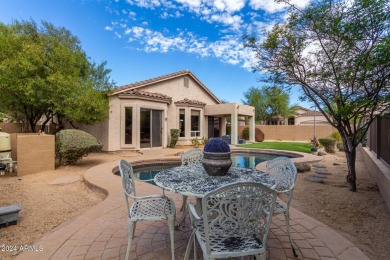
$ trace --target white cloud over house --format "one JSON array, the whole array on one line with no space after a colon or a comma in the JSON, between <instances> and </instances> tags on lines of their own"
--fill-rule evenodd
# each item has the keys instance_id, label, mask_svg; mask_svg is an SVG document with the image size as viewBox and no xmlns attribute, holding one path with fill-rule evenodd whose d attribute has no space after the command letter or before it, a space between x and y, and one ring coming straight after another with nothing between
<instances>
[{"instance_id":1,"label":"white cloud over house","mask_svg":"<svg viewBox=\"0 0 390 260\"><path fill-rule=\"evenodd\" d=\"M113 21L110 25L106 26L104 30L113 31L116 38L122 38L134 48L140 51L165 53L170 52L184 52L193 54L203 57L214 57L222 62L250 69L254 64L254 55L250 49L244 48L242 39L242 35L259 35L265 31L272 29L273 25L286 19L287 4L276 3L272 0L177 0L173 1L165 0L126 0L127 8L123 8L116 12L118 19ZM293 0L289 2L301 8L307 6L311 0ZM146 20L144 12L150 12L150 16ZM136 9L142 11L143 15L136 13ZM208 30L202 31L201 26Z\"/></svg>"}]
</instances>

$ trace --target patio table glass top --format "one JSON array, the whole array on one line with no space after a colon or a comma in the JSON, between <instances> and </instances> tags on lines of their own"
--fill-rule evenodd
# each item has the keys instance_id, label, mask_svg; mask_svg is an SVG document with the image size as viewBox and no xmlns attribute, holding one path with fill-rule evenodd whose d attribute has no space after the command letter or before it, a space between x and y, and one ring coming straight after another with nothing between
<instances>
[{"instance_id":1,"label":"patio table glass top","mask_svg":"<svg viewBox=\"0 0 390 260\"><path fill-rule=\"evenodd\" d=\"M261 183L269 187L270 187L274 184L269 175L261 171L245 168L231 167L226 176L209 176L206 172L202 165L198 165L194 166L181 166L163 170L156 175L154 181L156 185L166 190L188 196L200 198L204 197L207 193L229 184L241 182L254 182Z\"/></svg>"}]
</instances>

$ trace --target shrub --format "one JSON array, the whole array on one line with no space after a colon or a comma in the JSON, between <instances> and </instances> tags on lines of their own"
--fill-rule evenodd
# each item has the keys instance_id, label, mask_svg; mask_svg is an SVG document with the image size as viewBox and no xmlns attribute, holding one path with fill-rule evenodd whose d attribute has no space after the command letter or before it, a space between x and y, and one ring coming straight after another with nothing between
<instances>
[{"instance_id":1,"label":"shrub","mask_svg":"<svg viewBox=\"0 0 390 260\"><path fill-rule=\"evenodd\" d=\"M264 134L261 129L257 128L255 128L255 140L256 142L260 142L264 141ZM243 138L243 139L248 140L249 140L249 127L245 127L243 130L242 134Z\"/></svg>"},{"instance_id":2,"label":"shrub","mask_svg":"<svg viewBox=\"0 0 390 260\"><path fill-rule=\"evenodd\" d=\"M174 148L176 146L180 133L180 129L170 129L170 133L171 139L169 147L172 148Z\"/></svg>"},{"instance_id":3,"label":"shrub","mask_svg":"<svg viewBox=\"0 0 390 260\"><path fill-rule=\"evenodd\" d=\"M334 131L333 133L332 131L331 138L337 139L336 140L337 142L341 142L341 137L339 132L338 131Z\"/></svg>"},{"instance_id":4,"label":"shrub","mask_svg":"<svg viewBox=\"0 0 390 260\"><path fill-rule=\"evenodd\" d=\"M209 140L209 138L205 137L203 137L202 140L202 144L205 145Z\"/></svg>"},{"instance_id":5,"label":"shrub","mask_svg":"<svg viewBox=\"0 0 390 260\"><path fill-rule=\"evenodd\" d=\"M337 144L336 145L338 150L340 151L344 151L344 147L342 142L337 142Z\"/></svg>"},{"instance_id":6,"label":"shrub","mask_svg":"<svg viewBox=\"0 0 390 260\"><path fill-rule=\"evenodd\" d=\"M204 151L207 152L212 152L219 153L230 152L230 148L227 142L219 138L211 138L206 144L204 148Z\"/></svg>"},{"instance_id":7,"label":"shrub","mask_svg":"<svg viewBox=\"0 0 390 260\"><path fill-rule=\"evenodd\" d=\"M191 141L192 145L196 148L198 148L200 144L199 140L196 138L195 138L191 139Z\"/></svg>"},{"instance_id":8,"label":"shrub","mask_svg":"<svg viewBox=\"0 0 390 260\"><path fill-rule=\"evenodd\" d=\"M60 161L61 165L75 164L79 159L93 152L97 152L101 150L103 146L96 138L89 134L83 131L74 129L67 130L63 130L56 134L56 154Z\"/></svg>"},{"instance_id":9,"label":"shrub","mask_svg":"<svg viewBox=\"0 0 390 260\"><path fill-rule=\"evenodd\" d=\"M243 139L248 140L249 140L249 127L245 127L243 130L242 134L243 138Z\"/></svg>"},{"instance_id":10,"label":"shrub","mask_svg":"<svg viewBox=\"0 0 390 260\"><path fill-rule=\"evenodd\" d=\"M260 142L264 141L265 137L265 136L261 129L257 128L255 128L255 140L256 142Z\"/></svg>"},{"instance_id":11,"label":"shrub","mask_svg":"<svg viewBox=\"0 0 390 260\"><path fill-rule=\"evenodd\" d=\"M336 139L332 138L320 138L319 141L322 146L324 146L326 152L329 153L335 153L335 149L337 141Z\"/></svg>"}]
</instances>

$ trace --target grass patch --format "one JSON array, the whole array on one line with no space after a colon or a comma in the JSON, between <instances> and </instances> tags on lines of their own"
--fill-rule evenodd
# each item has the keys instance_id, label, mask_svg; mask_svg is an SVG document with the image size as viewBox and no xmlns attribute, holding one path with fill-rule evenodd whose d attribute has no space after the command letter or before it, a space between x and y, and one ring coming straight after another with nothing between
<instances>
[{"instance_id":1,"label":"grass patch","mask_svg":"<svg viewBox=\"0 0 390 260\"><path fill-rule=\"evenodd\" d=\"M308 142L307 143L295 142L258 142L256 143L241 145L237 145L237 147L248 148L258 148L267 149L284 150L302 152L307 153L311 153L310 148L311 150L312 144Z\"/></svg>"}]
</instances>

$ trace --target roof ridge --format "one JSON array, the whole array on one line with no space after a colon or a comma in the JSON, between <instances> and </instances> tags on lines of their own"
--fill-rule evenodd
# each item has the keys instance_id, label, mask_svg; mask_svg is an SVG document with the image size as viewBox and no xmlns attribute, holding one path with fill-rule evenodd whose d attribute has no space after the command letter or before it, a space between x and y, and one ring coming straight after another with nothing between
<instances>
[{"instance_id":1,"label":"roof ridge","mask_svg":"<svg viewBox=\"0 0 390 260\"><path fill-rule=\"evenodd\" d=\"M138 86L141 86L149 83L158 82L158 81L172 77L174 77L191 73L192 74L189 70L180 70L180 71L155 77L145 80L131 83L129 84L123 85L113 89L112 92L114 94L117 92L130 88Z\"/></svg>"}]
</instances>

